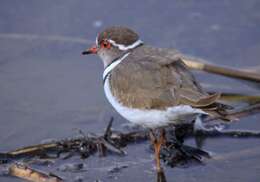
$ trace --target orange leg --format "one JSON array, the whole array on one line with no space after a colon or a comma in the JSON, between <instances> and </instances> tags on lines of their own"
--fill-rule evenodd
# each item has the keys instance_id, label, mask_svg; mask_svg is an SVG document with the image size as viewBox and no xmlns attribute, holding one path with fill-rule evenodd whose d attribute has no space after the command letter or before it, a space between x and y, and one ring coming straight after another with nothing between
<instances>
[{"instance_id":1,"label":"orange leg","mask_svg":"<svg viewBox=\"0 0 260 182\"><path fill-rule=\"evenodd\" d=\"M156 164L156 168L157 172L161 172L162 170L160 162L160 153L161 145L165 143L165 133L163 129L160 133L160 135L159 139L157 138L156 137L153 131L151 129L150 134L150 138L152 143L154 147L155 156Z\"/></svg>"}]
</instances>

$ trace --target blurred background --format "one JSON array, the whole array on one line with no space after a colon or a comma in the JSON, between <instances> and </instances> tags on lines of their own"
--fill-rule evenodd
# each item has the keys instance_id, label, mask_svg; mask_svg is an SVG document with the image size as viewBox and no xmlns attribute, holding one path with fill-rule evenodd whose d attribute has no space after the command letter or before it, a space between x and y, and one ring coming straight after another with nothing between
<instances>
[{"instance_id":1,"label":"blurred background","mask_svg":"<svg viewBox=\"0 0 260 182\"><path fill-rule=\"evenodd\" d=\"M7 151L19 147L39 143L44 140L55 138L60 139L76 135L75 128L79 128L86 132L102 132L111 116L115 117L115 127L121 128L126 122L112 108L105 99L102 86L102 78L103 66L98 57L81 55L82 51L93 43L98 32L111 25L122 25L127 26L137 31L144 42L158 47L170 47L178 49L185 54L201 58L218 65L224 65L236 68L250 68L260 64L260 0L223 0L217 1L199 0L169 0L121 1L113 0L107 1L73 0L46 0L42 1L28 0L1 0L0 5L0 152ZM154 180L152 153L148 152L148 143L128 147L126 157L121 158L114 156L103 159L97 157L88 159L84 162L88 171L81 174L66 173L58 170L60 165L66 161L54 165L44 170L57 171L72 181L79 175L88 182L100 179L104 181L123 181L149 181ZM175 181L256 181L260 179L259 169L260 155L250 155L246 158L227 159L221 162L211 161L204 166L198 166L186 168L166 169L166 176ZM254 139L241 140L240 139L208 139L204 148L219 155L245 149L252 148L260 144L260 140ZM197 76L203 83L210 84L216 88L231 89L235 92L242 93L257 93L253 89L239 82L224 78L202 74ZM259 115L243 119L233 125L234 128L255 129L260 130ZM128 169L112 176L104 171L111 166L121 163L129 165ZM14 178L0 177L0 181L20 181ZM74 162L81 159L73 159Z\"/></svg>"}]
</instances>

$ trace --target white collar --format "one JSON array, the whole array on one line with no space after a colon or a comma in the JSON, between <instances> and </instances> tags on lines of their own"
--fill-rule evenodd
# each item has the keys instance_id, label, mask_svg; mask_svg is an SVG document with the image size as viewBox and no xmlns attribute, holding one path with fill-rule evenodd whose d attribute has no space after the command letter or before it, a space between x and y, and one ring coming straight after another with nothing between
<instances>
[{"instance_id":1,"label":"white collar","mask_svg":"<svg viewBox=\"0 0 260 182\"><path fill-rule=\"evenodd\" d=\"M104 82L106 78L111 71L123 60L131 53L129 52L125 54L114 61L106 67L103 73L103 80Z\"/></svg>"}]
</instances>

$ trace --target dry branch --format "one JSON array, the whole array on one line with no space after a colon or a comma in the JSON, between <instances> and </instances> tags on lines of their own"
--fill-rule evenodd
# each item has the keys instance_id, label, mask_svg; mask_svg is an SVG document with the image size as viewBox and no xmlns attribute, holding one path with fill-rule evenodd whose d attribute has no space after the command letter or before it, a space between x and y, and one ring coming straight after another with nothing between
<instances>
[{"instance_id":1,"label":"dry branch","mask_svg":"<svg viewBox=\"0 0 260 182\"><path fill-rule=\"evenodd\" d=\"M188 67L192 69L203 71L210 73L212 73L228 77L235 78L241 80L249 81L254 82L260 84L260 74L258 73L253 72L245 70L240 69L236 69L225 67L215 65L206 63L203 63L187 59L185 59L183 60Z\"/></svg>"},{"instance_id":2,"label":"dry branch","mask_svg":"<svg viewBox=\"0 0 260 182\"><path fill-rule=\"evenodd\" d=\"M111 119L106 129L104 135L98 136L93 134L91 135L86 135L81 131L81 137L52 142L44 144L29 146L5 153L0 153L0 163L11 163L25 157L36 157L34 156L46 157L50 154L56 153L58 158L60 153L78 154L84 158L88 157L98 152L102 156L106 155L109 152L116 153L121 155L125 152L120 148L122 148L131 143L143 141L149 138L147 130L125 133L115 132L111 130L112 123ZM31 181L41 182L43 181L58 182L62 181L62 179L54 175L47 174L28 167L26 166L14 163L9 169L9 175L16 176ZM237 130L225 130L221 131L217 130L204 130L194 133L192 125L187 125L187 133L186 137L200 136L205 137L260 137L260 132L244 130L245 131ZM173 167L178 165L182 165L183 161L193 160L196 159L195 162L200 162L200 157L196 158L193 156L183 156L178 148L178 144L168 140L169 145L165 146L162 152L162 159L169 165ZM239 118L260 112L260 104L256 104L245 108L236 112L230 114ZM164 178L163 174L158 175L158 181L163 181ZM173 128L167 127L167 131L172 134ZM198 150L198 155L203 154L204 157L203 151ZM188 146L183 146L187 149L191 148Z\"/></svg>"},{"instance_id":3,"label":"dry branch","mask_svg":"<svg viewBox=\"0 0 260 182\"><path fill-rule=\"evenodd\" d=\"M133 132L124 133L116 132L112 132L111 129L112 119L108 126L104 135L100 136L86 136L58 141L53 142L45 144L35 145L22 148L12 151L5 153L0 153L0 160L5 161L12 161L24 157L43 156L49 153L54 153L58 154L62 153L71 152L80 154L81 156L85 158L98 152L103 156L106 154L106 151L116 153L121 155L125 152L120 148L122 148L131 143L143 141L148 139L148 131L144 130ZM206 131L202 131L198 133L194 133L192 125L188 125L189 131L186 137L192 137L199 134L200 136L209 137L260 137L260 132L244 130L225 130L221 131L217 130ZM260 104L248 107L242 110L231 114L231 115L239 118L247 116L256 113L260 113Z\"/></svg>"},{"instance_id":4,"label":"dry branch","mask_svg":"<svg viewBox=\"0 0 260 182\"><path fill-rule=\"evenodd\" d=\"M62 182L63 180L59 177L55 175L51 174L47 174L43 172L39 171L35 169L33 169L23 164L19 164L15 163L17 164L12 164L9 168L9 175L24 179L29 181L36 182Z\"/></svg>"},{"instance_id":5,"label":"dry branch","mask_svg":"<svg viewBox=\"0 0 260 182\"><path fill-rule=\"evenodd\" d=\"M230 93L221 93L221 98L219 99L226 102L239 103L246 103L250 105L254 105L255 104L260 103L260 96L258 95L248 95L244 94ZM212 92L209 93L212 94Z\"/></svg>"}]
</instances>

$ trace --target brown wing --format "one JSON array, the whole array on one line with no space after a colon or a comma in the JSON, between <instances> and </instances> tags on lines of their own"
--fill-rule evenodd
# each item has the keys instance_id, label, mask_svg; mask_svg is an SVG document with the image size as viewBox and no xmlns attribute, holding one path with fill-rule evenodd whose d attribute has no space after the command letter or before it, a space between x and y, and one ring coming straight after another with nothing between
<instances>
[{"instance_id":1,"label":"brown wing","mask_svg":"<svg viewBox=\"0 0 260 182\"><path fill-rule=\"evenodd\" d=\"M110 82L112 87L112 94L117 96L122 103L129 106L145 109L158 108L162 109L170 106L175 105L175 98L174 93L169 86L171 85L166 78L170 75L170 71L167 67L160 69L160 65L156 64L151 64L150 59L145 58L137 62L134 62L131 60L126 59L121 63L112 71L111 78Z\"/></svg>"},{"instance_id":2,"label":"brown wing","mask_svg":"<svg viewBox=\"0 0 260 182\"><path fill-rule=\"evenodd\" d=\"M148 56L132 62L131 57L129 57L117 66L112 72L110 80L113 95L117 96L122 104L137 108L148 109L162 109L183 104L188 104L194 107L206 107L211 105L219 98L219 94L209 95L205 92L202 89L193 76L181 60L170 60L166 58L154 56Z\"/></svg>"}]
</instances>

